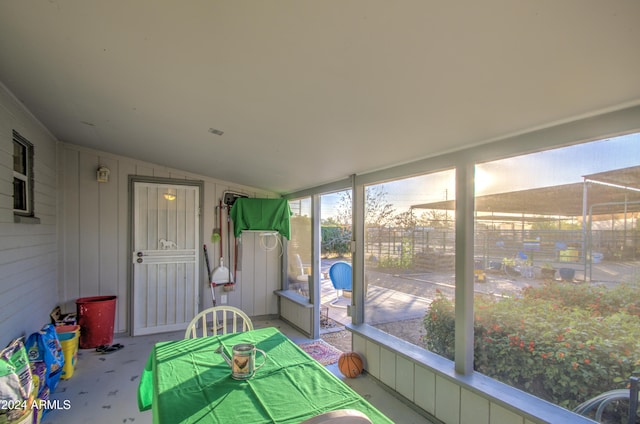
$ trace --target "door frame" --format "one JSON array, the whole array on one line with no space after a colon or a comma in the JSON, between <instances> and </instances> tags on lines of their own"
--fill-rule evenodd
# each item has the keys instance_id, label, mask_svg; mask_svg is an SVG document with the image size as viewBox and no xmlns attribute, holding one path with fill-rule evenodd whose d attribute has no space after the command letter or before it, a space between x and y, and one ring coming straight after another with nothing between
<instances>
[{"instance_id":1,"label":"door frame","mask_svg":"<svg viewBox=\"0 0 640 424\"><path fill-rule=\"evenodd\" d=\"M198 197L199 208L198 212L199 218L199 228L200 240L202 241L204 225L203 219L204 191L204 180L192 180L160 177L129 175L128 178L128 243L127 253L128 279L128 307L127 309L128 313L127 324L129 337L133 335L134 292L133 281L134 283L134 271L131 259L134 249L134 217L135 195L134 187L135 183L145 183L175 185L194 186L199 187L199 199ZM204 264L202 251L197 248L197 264L201 271ZM200 309L203 291L202 286L198 281L198 303L197 307Z\"/></svg>"}]
</instances>

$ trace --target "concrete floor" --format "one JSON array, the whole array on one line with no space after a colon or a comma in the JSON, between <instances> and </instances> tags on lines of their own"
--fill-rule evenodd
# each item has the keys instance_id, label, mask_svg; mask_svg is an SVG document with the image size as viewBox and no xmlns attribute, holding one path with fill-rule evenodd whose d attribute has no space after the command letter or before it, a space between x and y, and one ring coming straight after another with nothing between
<instances>
[{"instance_id":1,"label":"concrete floor","mask_svg":"<svg viewBox=\"0 0 640 424\"><path fill-rule=\"evenodd\" d=\"M151 411L139 412L137 406L137 389L141 372L153 345L160 341L182 339L183 332L135 337L119 337L113 341L125 345L125 349L106 355L99 354L91 350L81 350L75 372L71 379L61 381L55 393L50 397L54 400L69 401L70 409L51 410L44 419L44 424L76 424L151 423ZM429 274L425 275L395 275L372 273L369 277L369 291L366 303L374 303L377 307L368 310L379 310L386 321L407 319L412 315L424 313L433 291L437 288L444 291L453 290L452 275ZM427 419L409 407L367 374L354 379L345 379L334 364L328 367L331 371L364 397L396 423L430 423ZM639 262L620 264L616 266L600 264L594 267L594 280L599 282L620 281L629 276L637 276L640 272ZM476 290L484 292L497 292L508 291L522 284L529 285L536 280L510 281L499 276L492 276L487 283L477 284ZM275 326L295 342L308 341L302 334L281 321L275 320L253 321L256 328ZM330 318L342 324L350 322L346 308L326 307ZM329 278L322 278L322 305L327 305L336 295ZM350 299L343 299L340 304L350 303Z\"/></svg>"},{"instance_id":2,"label":"concrete floor","mask_svg":"<svg viewBox=\"0 0 640 424\"><path fill-rule=\"evenodd\" d=\"M104 424L125 423L144 424L152 422L151 411L139 412L137 406L137 389L140 376L153 345L161 341L182 339L183 331L146 336L130 337L116 337L113 342L125 345L124 349L108 354L100 354L91 349L80 350L73 376L67 380L61 380L51 399L68 402L70 409L51 410L42 421L46 424ZM354 379L347 379L340 374L335 363L327 368L396 423L416 424L431 422L397 398L370 376L362 375ZM255 328L276 327L295 342L309 341L300 333L280 320L254 320Z\"/></svg>"},{"instance_id":3,"label":"concrete floor","mask_svg":"<svg viewBox=\"0 0 640 424\"><path fill-rule=\"evenodd\" d=\"M70 402L70 409L51 410L44 419L44 424L102 424L125 423L145 424L152 422L150 411L139 412L137 406L137 389L141 372L154 344L161 341L182 339L183 331L146 336L132 337L118 337L113 341L125 345L124 349L107 355L99 354L91 349L80 351L74 374L71 379L61 381L51 399ZM376 307L367 310L381 312L380 321L400 320L423 315L432 293L436 288L443 291L453 290L452 275L431 273L424 275L393 275L378 273L370 273L367 303ZM406 405L370 376L364 375L354 379L345 379L334 365L327 366L331 371L364 397L396 423L429 423L430 421ZM624 275L638 275L638 263L620 265L616 268L600 265L593 269L597 281L620 281ZM347 315L347 309L325 306L336 297L329 278L323 278L321 292L322 302L331 319L344 325L352 320ZM516 282L493 275L487 283L477 284L477 291L507 291L523 284L532 284L535 280ZM275 326L295 342L308 341L301 333L279 320L253 320L256 328ZM338 304L345 305L350 303L350 299L343 299ZM379 321L369 315L370 322Z\"/></svg>"}]
</instances>

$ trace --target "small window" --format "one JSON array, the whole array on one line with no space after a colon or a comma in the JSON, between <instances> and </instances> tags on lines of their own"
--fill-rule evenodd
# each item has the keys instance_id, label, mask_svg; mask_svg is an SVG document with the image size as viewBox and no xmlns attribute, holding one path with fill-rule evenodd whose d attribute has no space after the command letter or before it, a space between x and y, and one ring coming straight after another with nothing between
<instances>
[{"instance_id":1,"label":"small window","mask_svg":"<svg viewBox=\"0 0 640 424\"><path fill-rule=\"evenodd\" d=\"M14 204L13 208L16 215L30 217L34 215L33 206L33 160L34 152L33 145L16 131L14 129L13 134L13 147L14 145L13 162Z\"/></svg>"}]
</instances>

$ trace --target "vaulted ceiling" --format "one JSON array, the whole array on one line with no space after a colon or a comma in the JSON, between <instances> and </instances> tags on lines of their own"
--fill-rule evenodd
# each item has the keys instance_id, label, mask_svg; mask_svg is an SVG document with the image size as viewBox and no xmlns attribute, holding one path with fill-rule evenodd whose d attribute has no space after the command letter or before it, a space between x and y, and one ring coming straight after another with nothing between
<instances>
[{"instance_id":1,"label":"vaulted ceiling","mask_svg":"<svg viewBox=\"0 0 640 424\"><path fill-rule=\"evenodd\" d=\"M59 140L208 176L284 193L486 142L512 134L640 103L640 3L636 0L497 0L475 1L287 0L253 1L84 0L0 1L0 80Z\"/></svg>"}]
</instances>

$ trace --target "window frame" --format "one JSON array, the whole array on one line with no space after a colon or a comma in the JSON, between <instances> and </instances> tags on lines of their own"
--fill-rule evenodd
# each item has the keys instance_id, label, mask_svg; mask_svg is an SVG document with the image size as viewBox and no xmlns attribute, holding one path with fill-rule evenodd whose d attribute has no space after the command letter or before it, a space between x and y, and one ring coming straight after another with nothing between
<instances>
[{"instance_id":1,"label":"window frame","mask_svg":"<svg viewBox=\"0 0 640 424\"><path fill-rule=\"evenodd\" d=\"M14 200L13 211L15 217L34 217L34 145L17 131L13 130L12 138L14 147L13 162L13 175L14 183L13 196ZM17 180L24 184L20 190L24 192L22 197L24 197L24 208L16 208L16 199L18 192L18 187ZM15 169L19 166L15 152L17 145L22 151L23 157L21 161L21 165L24 169L25 173L20 172L20 169Z\"/></svg>"},{"instance_id":2,"label":"window frame","mask_svg":"<svg viewBox=\"0 0 640 424\"><path fill-rule=\"evenodd\" d=\"M456 251L465 252L456 257L456 287L460 290L456 293L457 325L455 370L469 376L473 371L471 366L473 358L472 318L473 312L472 296L468 284L473 281L474 256L469 250L469 243L473 244L474 234L473 212L475 200L474 181L474 168L475 164L582 143L594 140L639 132L640 104L626 108L605 112L598 115L583 117L492 140L477 146L429 157L404 164L361 174L353 174L349 178L295 192L287 193L284 198L293 199L331 191L352 188L353 216L352 222L355 248L353 255L354 291L355 304L351 312L353 325L364 325L364 296L361 289L364 285L364 198L365 186L427 173L432 173L448 169L456 169L456 186L459 191L456 195L456 226ZM320 226L319 221L314 216L314 226Z\"/></svg>"},{"instance_id":3,"label":"window frame","mask_svg":"<svg viewBox=\"0 0 640 424\"><path fill-rule=\"evenodd\" d=\"M558 417L580 418L566 410L473 371L473 330L472 326L473 304L472 290L474 262L472 251L465 251L474 240L473 212L474 208L474 164L611 137L640 132L640 104L616 110L604 111L600 114L580 117L488 141L477 146L429 157L405 164L363 174L354 174L348 179L286 194L288 199L351 187L353 191L353 221L354 243L353 263L355 304L351 309L352 323L349 328L358 338L357 343L361 343L356 348L380 347L430 371L443 380L450 380L459 389L468 389L494 404L508 408L520 416L538 418L544 421L557 421ZM364 235L364 187L368 185L452 167L456 168L457 189L456 202L456 227L456 251L466 252L456 256L456 331L456 352L454 361L447 361L426 350L403 343L364 323L363 307L364 297L360 288L364 287L364 255L363 251ZM314 219L314 226L320 226ZM373 377L381 377L373 372Z\"/></svg>"}]
</instances>

